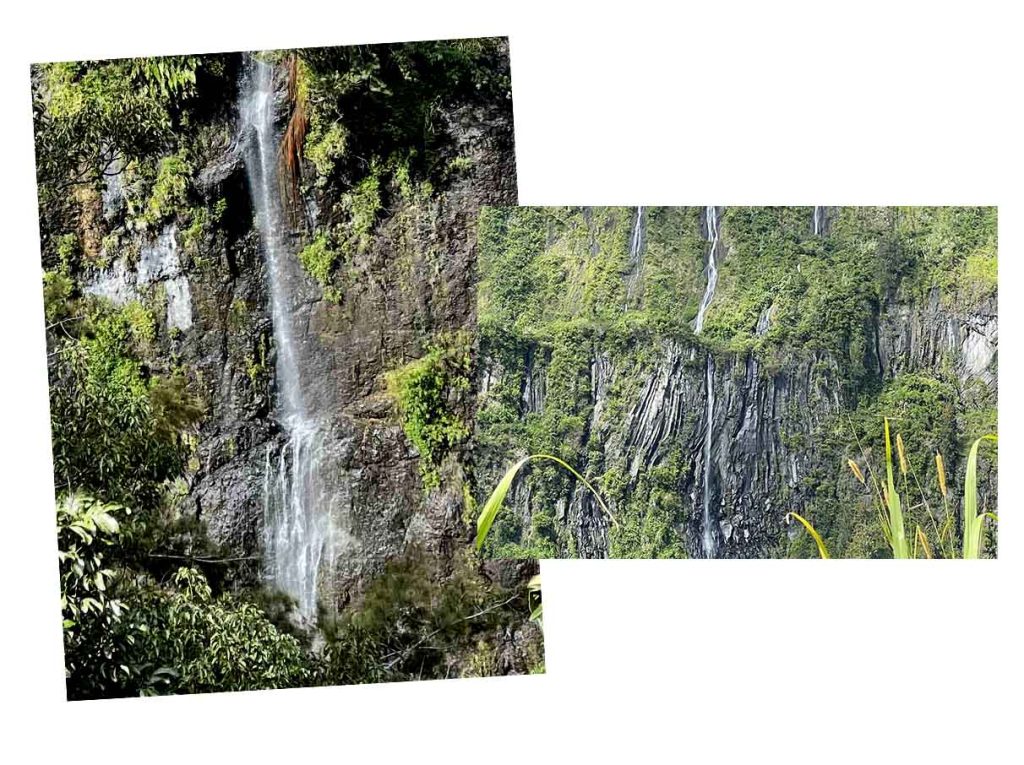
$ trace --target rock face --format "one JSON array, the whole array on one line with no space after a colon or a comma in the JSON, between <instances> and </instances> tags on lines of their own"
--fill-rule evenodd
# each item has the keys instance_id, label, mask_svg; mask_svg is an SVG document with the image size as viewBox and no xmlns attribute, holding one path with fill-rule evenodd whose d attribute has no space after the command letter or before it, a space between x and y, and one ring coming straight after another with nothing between
<instances>
[{"instance_id":1,"label":"rock face","mask_svg":"<svg viewBox=\"0 0 1024 765\"><path fill-rule=\"evenodd\" d=\"M440 488L425 493L419 469L420 458L404 434L384 381L385 373L423 354L425 346L440 333L472 327L475 310L475 220L481 204L516 204L516 187L511 102L478 103L471 100L438 105L445 149L461 159L465 169L436 183L429 199L397 201L379 215L366 243L346 265L348 284L340 299L324 299L324 289L307 273L294 298L307 404L326 424L319 469L331 476L335 532L328 543L319 591L327 607L343 608L387 561L410 547L419 547L446 559L470 539L463 521L462 468L458 458L448 461ZM253 137L238 129L237 98L226 92L223 107L194 146L193 205L213 223L186 231L173 220L157 232L134 229L129 220L124 177L112 174L102 195L105 214L123 249L141 254L134 262L119 258L93 274L85 289L123 304L138 299L167 303L160 317L157 362L187 368L208 414L201 426L187 493L179 500L180 511L203 522L210 538L235 557L259 559L263 549L264 504L269 466L279 460L285 439L277 403L274 340L267 275L243 160L245 142ZM297 222L288 248L291 259L329 223L316 217ZM329 204L322 189L307 189L303 200L308 211ZM279 71L279 126L287 122L284 73Z\"/></svg>"},{"instance_id":2,"label":"rock face","mask_svg":"<svg viewBox=\"0 0 1024 765\"><path fill-rule=\"evenodd\" d=\"M553 449L599 486L620 523L612 528L587 489L563 476L539 475L520 483L513 494L507 524L498 532L515 555L545 539L557 554L584 557L705 556L703 512L706 453L710 458L708 477L710 528L716 557L774 557L789 554L790 541L803 534L785 523L791 510L812 518L841 551L861 556L878 552L877 545L857 545L875 514L845 465L848 457L879 469L881 416L892 417L896 428L904 427L909 449L919 449L921 477L938 449L962 476L960 456L965 440L982 435L971 415L979 410L994 412L998 329L994 296L966 303L935 287L916 298L906 289L889 288L865 307L863 325L829 349L785 341L770 347L764 339L782 331L777 307L784 289L770 286L748 312L746 332L723 345L715 331L726 323L725 308L748 302L750 286L730 275L730 257L769 258L733 237L728 216L722 230L722 287L708 308L708 338L687 333L687 325L655 335L618 334L615 323L627 321L592 310L582 337L562 342L559 327L576 320L563 306L545 314L521 302L508 311L533 317L512 329L516 343L492 330L485 331L480 461L487 486L495 484L500 468L522 453ZM532 264L559 262L563 277L588 289L590 275L604 266L601 254L572 250L572 239L601 236L593 231L632 230L634 235L608 238L604 255L620 268L621 294L636 293L636 207L549 220L551 235ZM947 391L950 437L925 429L915 444L909 429L928 407L898 386L925 384ZM829 235L845 213L836 207L823 213L806 209L818 233L794 234L794 241ZM700 280L676 291L677 309L687 322L705 286ZM519 245L508 235L481 255L485 275ZM573 394L567 398L552 389L551 378L571 353ZM505 319L495 305L502 286L491 276L481 287L486 311ZM576 422L543 417L554 394ZM503 390L522 390L518 411L501 401ZM796 277L800 261L780 266L780 282ZM537 518L554 507L554 523L537 528ZM875 237L866 230L844 234L850 241ZM709 383L715 400L710 424L706 416ZM935 499L935 478L932 464L927 494ZM995 501L994 475L983 488ZM697 247L670 257L699 257ZM867 521L844 517L854 507ZM851 441L863 429L863 450ZM657 254L648 251L642 260L649 267ZM686 218L696 230L699 210ZM739 338L752 349L735 351ZM518 436L501 440L511 427ZM649 286L646 301L658 297ZM851 381L851 368L863 370Z\"/></svg>"}]
</instances>

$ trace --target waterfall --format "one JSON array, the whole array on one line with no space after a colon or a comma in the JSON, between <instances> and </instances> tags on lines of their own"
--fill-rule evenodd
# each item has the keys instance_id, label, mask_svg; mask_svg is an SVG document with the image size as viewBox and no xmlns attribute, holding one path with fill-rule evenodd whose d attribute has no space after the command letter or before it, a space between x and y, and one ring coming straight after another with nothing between
<instances>
[{"instance_id":1,"label":"waterfall","mask_svg":"<svg viewBox=\"0 0 1024 765\"><path fill-rule=\"evenodd\" d=\"M706 426L703 450L703 485L702 489L703 509L702 524L703 528L702 539L702 550L706 558L715 558L716 544L712 526L710 480L711 472L711 456L713 439L714 395L714 387L713 383L714 367L712 358L709 353L706 368Z\"/></svg>"},{"instance_id":2,"label":"waterfall","mask_svg":"<svg viewBox=\"0 0 1024 765\"><path fill-rule=\"evenodd\" d=\"M713 297L717 285L718 275L716 257L719 244L719 225L717 208L709 205L705 210L705 220L707 231L707 238L710 244L707 266L707 280L705 289L694 325L694 333L699 335L703 328L705 315Z\"/></svg>"},{"instance_id":3,"label":"waterfall","mask_svg":"<svg viewBox=\"0 0 1024 765\"><path fill-rule=\"evenodd\" d=\"M712 355L708 353L706 365L706 424L703 449L703 480L702 493L703 507L702 528L702 550L705 558L714 558L716 551L716 541L712 526L710 489L711 481L711 456L713 440L714 400L714 363ZM718 272L716 259L720 241L718 212L716 207L708 205L705 209L705 223L707 231L707 238L710 243L707 266L707 282L694 325L694 333L699 335L703 328L705 313L713 298L717 284Z\"/></svg>"},{"instance_id":4,"label":"waterfall","mask_svg":"<svg viewBox=\"0 0 1024 765\"><path fill-rule=\"evenodd\" d=\"M823 232L825 220L825 206L815 206L813 214L813 233L817 236L822 234Z\"/></svg>"},{"instance_id":5,"label":"waterfall","mask_svg":"<svg viewBox=\"0 0 1024 765\"><path fill-rule=\"evenodd\" d=\"M634 263L638 262L642 239L643 206L638 206L631 240L630 253L631 262Z\"/></svg>"},{"instance_id":6,"label":"waterfall","mask_svg":"<svg viewBox=\"0 0 1024 765\"><path fill-rule=\"evenodd\" d=\"M627 310L634 297L642 268L641 255L643 240L643 223L644 207L638 206L636 210L636 216L630 241L629 257L631 269L627 285L626 303L623 310Z\"/></svg>"},{"instance_id":7,"label":"waterfall","mask_svg":"<svg viewBox=\"0 0 1024 765\"><path fill-rule=\"evenodd\" d=\"M288 251L289 238L280 196L277 168L279 138L275 124L275 94L273 65L252 57L244 75L239 98L240 125L245 164L270 287L271 310L276 356L277 407L287 440L275 461L268 447L264 483L264 537L266 578L297 601L300 613L309 621L316 616L319 569L329 531L329 497L320 475L320 462L323 451L323 436L317 421L308 413L303 394L299 346L295 337L294 318L297 290L302 278L294 253Z\"/></svg>"}]
</instances>

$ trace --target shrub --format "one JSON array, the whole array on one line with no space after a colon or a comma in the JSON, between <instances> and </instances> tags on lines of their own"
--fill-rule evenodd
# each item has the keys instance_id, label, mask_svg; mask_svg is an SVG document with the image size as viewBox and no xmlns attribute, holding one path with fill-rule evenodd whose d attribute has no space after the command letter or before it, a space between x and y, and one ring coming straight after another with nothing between
<instances>
[{"instance_id":1,"label":"shrub","mask_svg":"<svg viewBox=\"0 0 1024 765\"><path fill-rule=\"evenodd\" d=\"M106 501L117 502L144 510L158 505L164 482L182 472L188 450L180 434L198 420L203 412L186 391L184 378L170 381L149 375L138 357L138 346L151 338L152 326L140 309L115 310L102 306L86 319L82 337L65 341L54 354L50 370L50 392L55 480L57 487L83 488Z\"/></svg>"},{"instance_id":2,"label":"shrub","mask_svg":"<svg viewBox=\"0 0 1024 765\"><path fill-rule=\"evenodd\" d=\"M421 456L420 470L426 487L435 487L440 482L438 469L444 456L457 447L471 433L463 411L465 406L464 398L470 388L471 360L468 334L462 332L439 338L439 344L428 347L426 355L387 374L388 391L397 404L404 432Z\"/></svg>"},{"instance_id":3,"label":"shrub","mask_svg":"<svg viewBox=\"0 0 1024 765\"><path fill-rule=\"evenodd\" d=\"M320 285L326 289L330 284L331 274L339 257L339 253L334 248L327 234L321 233L309 244L299 252L299 259L308 273L315 278Z\"/></svg>"}]
</instances>

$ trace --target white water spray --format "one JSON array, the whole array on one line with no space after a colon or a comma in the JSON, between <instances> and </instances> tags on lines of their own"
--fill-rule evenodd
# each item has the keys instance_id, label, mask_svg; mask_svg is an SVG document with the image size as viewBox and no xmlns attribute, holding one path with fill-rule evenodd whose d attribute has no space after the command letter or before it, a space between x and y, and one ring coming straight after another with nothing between
<instances>
[{"instance_id":1,"label":"white water spray","mask_svg":"<svg viewBox=\"0 0 1024 765\"><path fill-rule=\"evenodd\" d=\"M716 551L716 542L712 527L710 487L711 481L711 457L713 438L714 404L714 364L712 356L709 352L706 365L706 424L703 451L703 518L702 550L705 558L714 558ZM699 334L703 330L705 314L714 296L718 278L717 253L719 246L719 221L717 208L709 205L705 210L705 221L707 232L707 238L710 243L707 267L707 283L694 325L694 333Z\"/></svg>"},{"instance_id":2,"label":"white water spray","mask_svg":"<svg viewBox=\"0 0 1024 765\"><path fill-rule=\"evenodd\" d=\"M823 233L825 218L825 206L815 206L813 214L813 233L817 236Z\"/></svg>"},{"instance_id":3,"label":"white water spray","mask_svg":"<svg viewBox=\"0 0 1024 765\"><path fill-rule=\"evenodd\" d=\"M626 300L622 310L627 310L632 303L638 286L642 267L643 227L644 207L638 205L630 241L629 252L630 272L627 284Z\"/></svg>"},{"instance_id":4,"label":"white water spray","mask_svg":"<svg viewBox=\"0 0 1024 765\"><path fill-rule=\"evenodd\" d=\"M330 530L329 496L319 473L324 438L316 420L308 414L303 394L299 348L294 335L295 297L299 280L294 254L288 251L286 222L280 198L278 172L278 137L275 125L274 68L264 61L252 59L240 92L241 132L252 134L245 143L245 162L270 285L271 311L276 352L277 407L288 440L275 462L268 447L264 487L264 540L267 577L297 601L300 613L307 619L315 619L320 565Z\"/></svg>"},{"instance_id":5,"label":"white water spray","mask_svg":"<svg viewBox=\"0 0 1024 765\"><path fill-rule=\"evenodd\" d=\"M644 207L638 206L631 240L630 251L630 256L631 262L636 263L639 257L642 240L642 227L643 213Z\"/></svg>"},{"instance_id":6,"label":"white water spray","mask_svg":"<svg viewBox=\"0 0 1024 765\"><path fill-rule=\"evenodd\" d=\"M705 209L705 220L707 231L707 239L711 243L709 251L708 261L706 270L707 276L706 288L702 298L694 325L694 333L698 335L702 331L706 312L713 298L717 284L718 276L716 257L719 241L719 224L717 208L708 205Z\"/></svg>"}]
</instances>

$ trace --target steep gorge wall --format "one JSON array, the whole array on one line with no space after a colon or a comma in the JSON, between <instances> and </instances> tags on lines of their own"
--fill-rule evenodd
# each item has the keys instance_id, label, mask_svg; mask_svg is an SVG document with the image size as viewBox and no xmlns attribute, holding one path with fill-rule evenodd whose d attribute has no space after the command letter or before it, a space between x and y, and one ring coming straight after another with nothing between
<instances>
[{"instance_id":1,"label":"steep gorge wall","mask_svg":"<svg viewBox=\"0 0 1024 765\"><path fill-rule=\"evenodd\" d=\"M792 510L812 518L838 553L865 556L881 553L870 503L845 466L846 458L877 462L882 415L896 418L923 477L937 448L957 472L965 440L994 428L997 328L994 294L977 285L929 286L925 276L926 246L919 245L914 268L895 274L920 232L940 227L933 217L904 224L903 237L893 233L893 212L830 208L823 235L814 235L812 209L727 210L722 228L721 284L707 312L706 333L695 337L690 326L704 288L701 210L644 208L648 249L640 259L634 251L636 208L490 212L482 236L482 303L484 386L481 409L481 463L491 469L481 493L496 480L499 468L524 452L553 451L595 480L620 522L613 529L583 487L552 471L540 470L516 488L511 512L497 529L497 554L605 556L701 556L707 355L713 355L710 502L717 556L750 557L814 554L784 518ZM949 241L947 269L989 242L987 233L977 241ZM507 264L511 257L533 274L534 282L516 293ZM855 276L864 284L838 284L837 269L871 266ZM548 278L579 297L563 303L545 291ZM933 470L929 495L938 505ZM630 308L630 294L643 294Z\"/></svg>"},{"instance_id":2,"label":"steep gorge wall","mask_svg":"<svg viewBox=\"0 0 1024 765\"><path fill-rule=\"evenodd\" d=\"M448 90L434 90L433 71L413 57L430 99L407 77L401 106L368 100L364 92L318 90L334 83L328 64L320 74L315 63L334 55L329 48L309 55L307 116L311 121L309 143L322 138L330 161L302 161L298 207L289 248L292 258L323 237L339 249L327 270L306 276L293 297L310 407L328 424L319 469L332 475L334 528L319 594L329 609L347 605L388 561L415 547L429 552L443 574L468 545L469 532L464 520L463 469L458 447L438 466L444 479L425 489L418 451L410 445L385 374L423 355L427 347L472 324L476 305L472 287L477 209L483 204L515 204L516 189L511 102L507 89L507 48L503 41L488 41L494 50L467 64L469 76L449 62L438 63ZM113 166L95 185L77 190L68 208L43 221L44 267L72 274L75 294L96 295L122 307L136 305L153 316L156 331L145 364L154 375L181 371L205 412L194 438L192 459L171 503L180 517L199 522L209 539L234 565L236 583L253 584L262 580L264 508L269 466L278 460L285 441L276 403L275 348L266 270L243 158L251 133L241 129L237 105L245 55L218 56L215 79L200 82L187 122L151 153ZM354 115L349 155L323 137L316 110L335 97L353 114L381 119L381 160L369 163L367 144L378 138L357 136ZM278 131L283 135L296 108L287 58L277 57L275 85ZM352 193L365 182L375 190L355 245L341 247L354 223ZM430 133L421 143L393 136L408 120L404 110L429 108L429 124L414 123L411 130ZM69 228L75 243L74 263L59 262L58 243ZM368 49L336 49L347 60L369 61ZM395 128L371 110L395 119Z\"/></svg>"}]
</instances>

